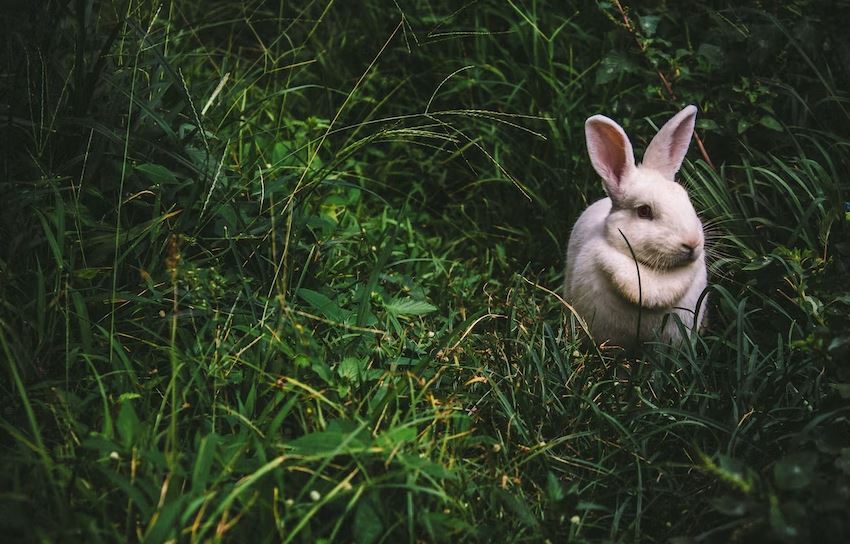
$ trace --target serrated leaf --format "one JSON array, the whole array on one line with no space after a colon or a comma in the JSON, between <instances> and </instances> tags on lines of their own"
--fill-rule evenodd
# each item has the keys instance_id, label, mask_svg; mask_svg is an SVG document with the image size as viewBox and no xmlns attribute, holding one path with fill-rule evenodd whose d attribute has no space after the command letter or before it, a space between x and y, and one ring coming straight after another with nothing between
<instances>
[{"instance_id":1,"label":"serrated leaf","mask_svg":"<svg viewBox=\"0 0 850 544\"><path fill-rule=\"evenodd\" d=\"M403 315L423 315L437 310L437 307L427 302L410 298L406 298L402 299L393 299L385 304L385 308L391 313L398 316Z\"/></svg>"},{"instance_id":2,"label":"serrated leaf","mask_svg":"<svg viewBox=\"0 0 850 544\"><path fill-rule=\"evenodd\" d=\"M337 372L339 376L352 381L358 381L362 376L362 374L368 363L366 360L354 357L345 357L340 363L337 368Z\"/></svg>"}]
</instances>

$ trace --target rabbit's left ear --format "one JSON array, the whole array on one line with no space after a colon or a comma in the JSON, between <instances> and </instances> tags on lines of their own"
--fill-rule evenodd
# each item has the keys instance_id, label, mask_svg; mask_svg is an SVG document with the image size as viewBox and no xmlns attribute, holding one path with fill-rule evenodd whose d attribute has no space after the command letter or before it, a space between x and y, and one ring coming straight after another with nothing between
<instances>
[{"instance_id":1,"label":"rabbit's left ear","mask_svg":"<svg viewBox=\"0 0 850 544\"><path fill-rule=\"evenodd\" d=\"M695 106L689 105L674 116L662 127L650 143L644 155L643 166L659 171L668 178L672 179L680 168L687 151L693 134L697 110Z\"/></svg>"}]
</instances>

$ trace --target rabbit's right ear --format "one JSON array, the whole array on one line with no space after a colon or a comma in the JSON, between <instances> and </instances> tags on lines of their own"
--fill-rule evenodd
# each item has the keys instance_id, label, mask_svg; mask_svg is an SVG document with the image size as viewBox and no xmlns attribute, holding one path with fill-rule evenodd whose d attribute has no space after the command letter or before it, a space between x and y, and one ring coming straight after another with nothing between
<instances>
[{"instance_id":1,"label":"rabbit's right ear","mask_svg":"<svg viewBox=\"0 0 850 544\"><path fill-rule=\"evenodd\" d=\"M602 115L595 115L587 119L585 129L588 152L593 166L597 173L602 177L606 191L614 202L623 197L625 190L624 181L635 168L635 163L632 145L622 128L612 120Z\"/></svg>"}]
</instances>

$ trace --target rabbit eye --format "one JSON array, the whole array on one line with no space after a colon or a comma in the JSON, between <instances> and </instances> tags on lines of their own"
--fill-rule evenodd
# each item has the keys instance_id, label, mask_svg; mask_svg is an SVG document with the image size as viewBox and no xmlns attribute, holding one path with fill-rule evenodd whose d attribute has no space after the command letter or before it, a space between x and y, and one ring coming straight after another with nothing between
<instances>
[{"instance_id":1,"label":"rabbit eye","mask_svg":"<svg viewBox=\"0 0 850 544\"><path fill-rule=\"evenodd\" d=\"M648 205L642 205L636 208L638 217L644 219L652 219L653 217L652 208Z\"/></svg>"}]
</instances>

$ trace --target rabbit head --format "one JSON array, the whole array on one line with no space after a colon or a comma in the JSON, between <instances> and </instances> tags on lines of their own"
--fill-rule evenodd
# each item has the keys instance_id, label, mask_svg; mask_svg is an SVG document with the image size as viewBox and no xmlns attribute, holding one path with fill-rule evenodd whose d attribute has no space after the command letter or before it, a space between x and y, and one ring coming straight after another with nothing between
<instances>
[{"instance_id":1,"label":"rabbit head","mask_svg":"<svg viewBox=\"0 0 850 544\"><path fill-rule=\"evenodd\" d=\"M610 245L627 255L634 253L635 258L645 266L659 270L666 270L689 265L702 256L704 242L703 228L685 189L674 180L686 153L693 133L696 114L696 107L689 105L669 120L659 131L647 148L642 164L636 166L632 146L622 127L601 114L590 117L585 124L588 151L593 167L602 178L605 189L612 203L611 210L604 222L605 237Z\"/></svg>"}]
</instances>

